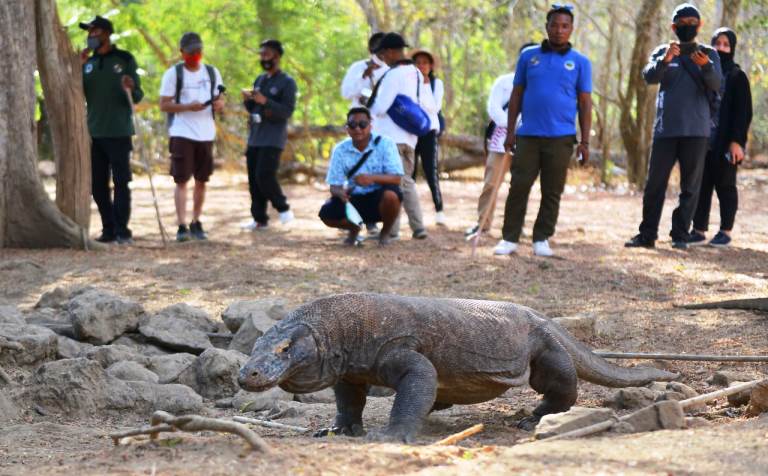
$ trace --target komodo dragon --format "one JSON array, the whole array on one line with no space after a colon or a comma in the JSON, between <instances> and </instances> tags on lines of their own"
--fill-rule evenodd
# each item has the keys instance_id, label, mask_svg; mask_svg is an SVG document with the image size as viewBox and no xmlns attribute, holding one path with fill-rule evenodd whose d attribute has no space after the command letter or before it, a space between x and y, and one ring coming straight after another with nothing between
<instances>
[{"instance_id":1,"label":"komodo dragon","mask_svg":"<svg viewBox=\"0 0 768 476\"><path fill-rule=\"evenodd\" d=\"M363 436L362 415L369 386L375 385L393 388L397 393L385 431L368 435L375 439L412 442L429 412L444 409L454 404L475 404L496 398L513 386L523 385L526 380L543 398L531 416L521 422L520 427L531 431L543 415L567 411L577 399L577 377L601 385L615 387L640 386L655 380L673 380L679 375L652 368L624 368L616 366L595 355L557 324L529 308L509 303L473 300L425 298L363 293L336 295L315 300L296 309L256 341L250 359L240 370L239 384L248 391L263 391L276 386L293 393L309 393L333 386L337 404L337 414L333 427L321 432Z\"/></svg>"}]
</instances>

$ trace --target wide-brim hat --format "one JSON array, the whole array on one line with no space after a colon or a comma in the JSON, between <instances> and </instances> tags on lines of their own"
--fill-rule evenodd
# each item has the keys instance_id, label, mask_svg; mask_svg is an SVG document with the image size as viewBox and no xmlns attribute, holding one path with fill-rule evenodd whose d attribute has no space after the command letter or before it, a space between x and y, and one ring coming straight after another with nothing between
<instances>
[{"instance_id":1,"label":"wide-brim hat","mask_svg":"<svg viewBox=\"0 0 768 476\"><path fill-rule=\"evenodd\" d=\"M423 55L428 57L433 66L433 69L439 69L439 60L434 54L429 51L425 49L415 49L410 52L409 55L410 58L415 61L416 57L420 55Z\"/></svg>"}]
</instances>

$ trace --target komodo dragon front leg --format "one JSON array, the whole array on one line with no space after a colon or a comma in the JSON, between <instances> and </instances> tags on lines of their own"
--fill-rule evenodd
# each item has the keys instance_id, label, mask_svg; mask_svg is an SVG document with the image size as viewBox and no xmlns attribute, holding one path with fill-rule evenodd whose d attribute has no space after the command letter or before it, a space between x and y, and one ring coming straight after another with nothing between
<instances>
[{"instance_id":1,"label":"komodo dragon front leg","mask_svg":"<svg viewBox=\"0 0 768 476\"><path fill-rule=\"evenodd\" d=\"M368 386L364 384L358 385L343 381L339 381L333 388L336 400L337 414L334 423L332 427L319 430L313 436L318 437L328 436L331 433L350 436L363 436L365 432L363 427L362 416L366 401Z\"/></svg>"}]
</instances>

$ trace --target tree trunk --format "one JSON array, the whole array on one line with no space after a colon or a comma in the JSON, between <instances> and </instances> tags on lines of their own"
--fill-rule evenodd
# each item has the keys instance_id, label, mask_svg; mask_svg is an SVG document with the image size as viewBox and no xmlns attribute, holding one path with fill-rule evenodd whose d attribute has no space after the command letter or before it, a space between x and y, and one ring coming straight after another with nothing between
<instances>
[{"instance_id":1,"label":"tree trunk","mask_svg":"<svg viewBox=\"0 0 768 476\"><path fill-rule=\"evenodd\" d=\"M662 4L662 0L644 0L637 14L636 23L635 41L630 60L629 77L627 81L626 92L620 95L621 110L620 121L620 130L623 143L627 152L628 162L628 180L639 187L644 185L646 179L651 137L654 119L653 106L656 88L652 88L646 85L642 77L642 70L646 64L647 58L653 46L652 42L658 15Z\"/></svg>"},{"instance_id":2,"label":"tree trunk","mask_svg":"<svg viewBox=\"0 0 768 476\"><path fill-rule=\"evenodd\" d=\"M35 31L35 3L27 0L3 0L0 4L0 49L4 54L4 74L6 78L13 78L13 87L0 87L0 247L21 247L32 248L55 247L83 247L85 234L75 223L60 212L48 197L39 179L36 166L37 154L35 138L35 87L34 72L36 68L35 56L29 52L36 50L36 37L29 33Z\"/></svg>"},{"instance_id":3,"label":"tree trunk","mask_svg":"<svg viewBox=\"0 0 768 476\"><path fill-rule=\"evenodd\" d=\"M726 0L728 1L723 1L722 14L720 22L720 26L725 26L735 30L737 26L738 18L741 4L741 0Z\"/></svg>"},{"instance_id":4,"label":"tree trunk","mask_svg":"<svg viewBox=\"0 0 768 476\"><path fill-rule=\"evenodd\" d=\"M68 37L61 26L54 0L35 0L37 33L37 59L53 141L53 154L57 165L56 186L56 204L61 211L86 231L89 227L91 208L90 138L87 128L85 102L82 87L82 75L80 57L73 50Z\"/></svg>"}]
</instances>

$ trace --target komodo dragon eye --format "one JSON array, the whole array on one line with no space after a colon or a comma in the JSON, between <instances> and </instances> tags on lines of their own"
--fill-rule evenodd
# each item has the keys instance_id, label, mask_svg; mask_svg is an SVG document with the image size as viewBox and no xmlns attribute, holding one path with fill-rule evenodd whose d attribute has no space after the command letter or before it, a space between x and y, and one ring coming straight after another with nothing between
<instances>
[{"instance_id":1,"label":"komodo dragon eye","mask_svg":"<svg viewBox=\"0 0 768 476\"><path fill-rule=\"evenodd\" d=\"M290 340L284 340L279 343L275 346L274 351L277 355L278 354L282 353L289 349L291 343Z\"/></svg>"}]
</instances>

